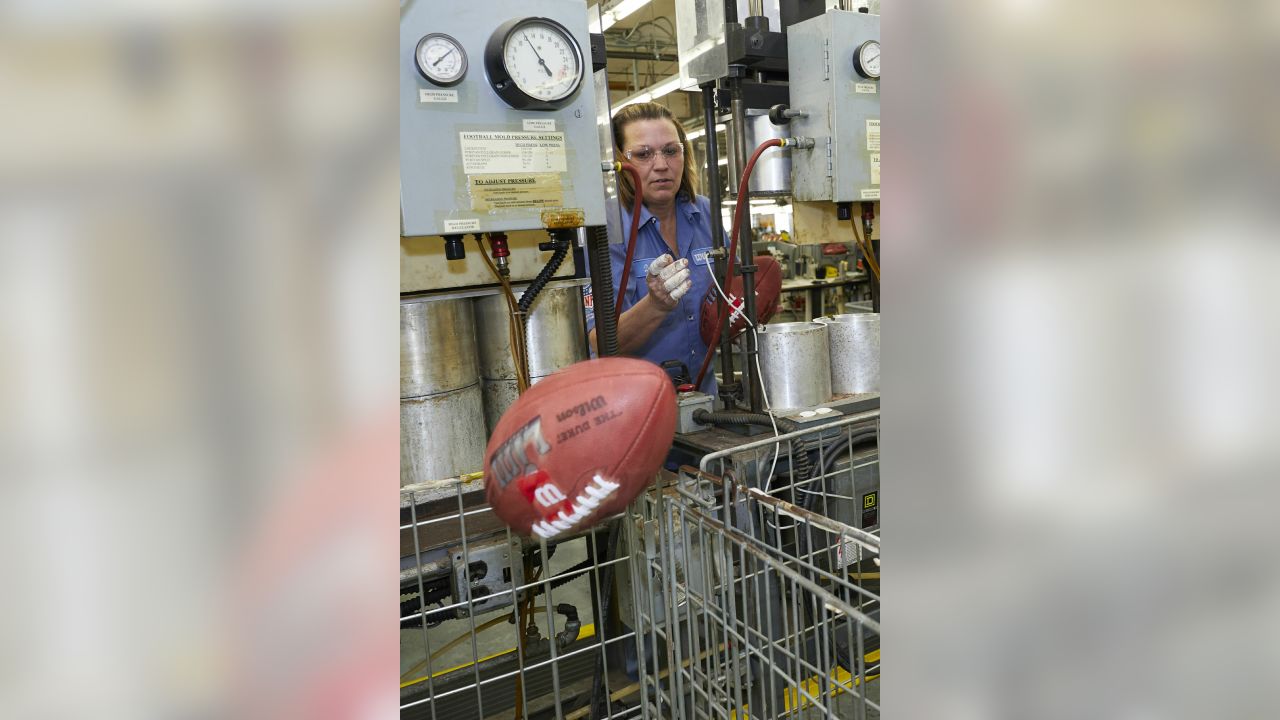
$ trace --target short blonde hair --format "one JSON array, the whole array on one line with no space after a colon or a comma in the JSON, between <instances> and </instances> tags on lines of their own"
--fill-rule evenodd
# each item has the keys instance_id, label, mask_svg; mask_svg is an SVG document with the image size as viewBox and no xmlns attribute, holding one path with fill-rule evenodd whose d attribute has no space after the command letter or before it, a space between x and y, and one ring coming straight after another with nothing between
<instances>
[{"instance_id":1,"label":"short blonde hair","mask_svg":"<svg viewBox=\"0 0 1280 720\"><path fill-rule=\"evenodd\" d=\"M665 106L650 102L629 105L622 108L613 118L613 134L615 145L615 152L619 159L626 159L622 154L626 126L635 121L664 119L670 121L675 128L684 151L684 159L679 194L692 203L700 192L699 179L692 146L682 125ZM634 193L630 173L622 172L618 182L619 194L623 205L629 212L634 203Z\"/></svg>"}]
</instances>

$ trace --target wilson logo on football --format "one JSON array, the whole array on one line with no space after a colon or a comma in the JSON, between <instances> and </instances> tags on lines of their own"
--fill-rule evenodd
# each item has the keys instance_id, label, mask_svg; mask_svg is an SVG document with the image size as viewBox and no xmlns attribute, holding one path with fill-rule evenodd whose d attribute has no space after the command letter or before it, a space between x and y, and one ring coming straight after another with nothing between
<instances>
[{"instance_id":1,"label":"wilson logo on football","mask_svg":"<svg viewBox=\"0 0 1280 720\"><path fill-rule=\"evenodd\" d=\"M534 499L536 503L544 507L549 508L555 507L562 503L568 499L556 485L548 483L538 486L534 493Z\"/></svg>"},{"instance_id":2,"label":"wilson logo on football","mask_svg":"<svg viewBox=\"0 0 1280 720\"><path fill-rule=\"evenodd\" d=\"M491 475L502 487L506 487L513 479L534 472L537 468L530 457L530 449L540 458L552 449L541 433L541 416L535 418L517 431L494 452L491 463Z\"/></svg>"}]
</instances>

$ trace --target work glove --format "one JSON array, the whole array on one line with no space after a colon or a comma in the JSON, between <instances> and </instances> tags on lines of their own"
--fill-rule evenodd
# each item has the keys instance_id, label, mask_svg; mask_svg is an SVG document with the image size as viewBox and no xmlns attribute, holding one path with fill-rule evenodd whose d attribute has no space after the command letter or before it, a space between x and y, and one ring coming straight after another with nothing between
<instances>
[{"instance_id":1,"label":"work glove","mask_svg":"<svg viewBox=\"0 0 1280 720\"><path fill-rule=\"evenodd\" d=\"M662 309L669 311L675 308L679 299L692 288L688 259L675 260L667 253L652 262L647 269L646 279L649 293Z\"/></svg>"}]
</instances>

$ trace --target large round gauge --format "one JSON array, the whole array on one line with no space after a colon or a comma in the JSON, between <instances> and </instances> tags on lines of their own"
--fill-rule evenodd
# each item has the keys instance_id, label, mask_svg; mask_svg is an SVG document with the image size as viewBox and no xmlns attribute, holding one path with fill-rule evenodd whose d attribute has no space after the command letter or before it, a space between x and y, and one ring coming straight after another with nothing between
<instances>
[{"instance_id":1,"label":"large round gauge","mask_svg":"<svg viewBox=\"0 0 1280 720\"><path fill-rule=\"evenodd\" d=\"M464 48L452 37L442 33L432 33L423 37L417 45L415 57L417 67L421 75L427 80L439 86L446 87L454 85L462 80L468 68L468 61Z\"/></svg>"},{"instance_id":2,"label":"large round gauge","mask_svg":"<svg viewBox=\"0 0 1280 720\"><path fill-rule=\"evenodd\" d=\"M856 72L866 78L875 79L880 79L880 58L881 50L879 41L869 40L860 45L854 54L854 64Z\"/></svg>"},{"instance_id":3,"label":"large round gauge","mask_svg":"<svg viewBox=\"0 0 1280 720\"><path fill-rule=\"evenodd\" d=\"M513 108L545 110L563 107L575 97L582 84L584 66L581 48L571 33L562 25L548 18L530 17L509 21L500 26L490 38L485 51L485 65L489 80L496 93Z\"/></svg>"}]
</instances>

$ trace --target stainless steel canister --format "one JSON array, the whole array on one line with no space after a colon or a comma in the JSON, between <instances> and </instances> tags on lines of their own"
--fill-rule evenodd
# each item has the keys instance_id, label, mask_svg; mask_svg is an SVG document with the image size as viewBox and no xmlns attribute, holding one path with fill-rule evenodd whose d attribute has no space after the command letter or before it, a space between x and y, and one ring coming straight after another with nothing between
<instances>
[{"instance_id":1,"label":"stainless steel canister","mask_svg":"<svg viewBox=\"0 0 1280 720\"><path fill-rule=\"evenodd\" d=\"M755 164L748 189L755 195L787 195L791 193L791 150L775 148L763 154ZM744 125L748 157L761 143L774 138L789 138L792 132L789 125L777 126L770 121L767 110L748 110ZM730 193L736 193L738 182L742 169L736 167L735 156L731 151L728 155L730 169L729 176L733 179L729 189ZM732 135L732 123L728 135Z\"/></svg>"},{"instance_id":2,"label":"stainless steel canister","mask_svg":"<svg viewBox=\"0 0 1280 720\"><path fill-rule=\"evenodd\" d=\"M867 393L879 392L880 366L880 317L878 313L859 313L855 314L842 314L818 319L828 323L832 391L838 394Z\"/></svg>"},{"instance_id":3,"label":"stainless steel canister","mask_svg":"<svg viewBox=\"0 0 1280 720\"><path fill-rule=\"evenodd\" d=\"M483 404L476 351L473 308L470 299L435 299L414 298L401 301L401 486L452 477L482 469L487 436L484 430Z\"/></svg>"},{"instance_id":4,"label":"stainless steel canister","mask_svg":"<svg viewBox=\"0 0 1280 720\"><path fill-rule=\"evenodd\" d=\"M828 401L832 398L830 364L828 344L828 326L817 322L795 322L763 325L759 327L758 342L762 379L770 404L775 410L811 407Z\"/></svg>"},{"instance_id":5,"label":"stainless steel canister","mask_svg":"<svg viewBox=\"0 0 1280 720\"><path fill-rule=\"evenodd\" d=\"M503 414L516 400L519 396L517 381L513 379L485 379L481 380L484 410L487 431L490 435ZM547 376L531 378L531 383L536 384Z\"/></svg>"},{"instance_id":6,"label":"stainless steel canister","mask_svg":"<svg viewBox=\"0 0 1280 720\"><path fill-rule=\"evenodd\" d=\"M461 390L422 397L401 399L400 410L401 442L401 486L452 477L482 470L487 437L485 430L481 385L476 383Z\"/></svg>"},{"instance_id":7,"label":"stainless steel canister","mask_svg":"<svg viewBox=\"0 0 1280 720\"><path fill-rule=\"evenodd\" d=\"M430 299L414 298L402 300L400 306L401 398L421 397L460 389L476 383L480 377L478 368L472 304L468 299Z\"/></svg>"},{"instance_id":8,"label":"stainless steel canister","mask_svg":"<svg viewBox=\"0 0 1280 720\"><path fill-rule=\"evenodd\" d=\"M542 377L587 358L582 289L583 280L551 282L539 293L527 320L526 343L530 377ZM515 379L515 372L510 349L509 310L503 295L498 293L475 299L476 328L480 365L480 377L487 379ZM517 301L523 294L523 289L515 292Z\"/></svg>"},{"instance_id":9,"label":"stainless steel canister","mask_svg":"<svg viewBox=\"0 0 1280 720\"><path fill-rule=\"evenodd\" d=\"M585 280L550 282L539 294L528 317L525 340L531 381L535 383L542 378L588 357L582 290ZM509 309L502 294L492 294L475 299L478 347L487 427L491 431L502 415L518 396L514 366L510 350ZM521 291L516 294L517 299L523 295Z\"/></svg>"}]
</instances>

